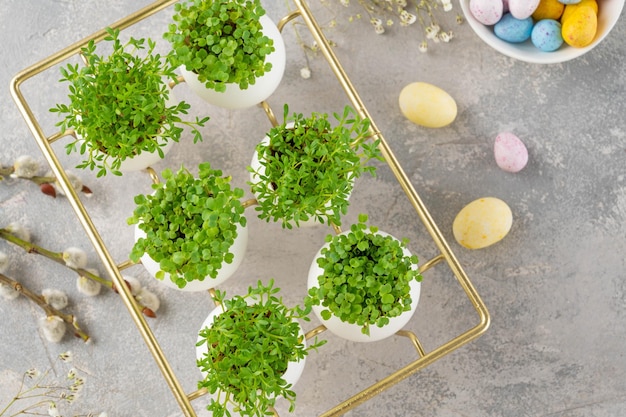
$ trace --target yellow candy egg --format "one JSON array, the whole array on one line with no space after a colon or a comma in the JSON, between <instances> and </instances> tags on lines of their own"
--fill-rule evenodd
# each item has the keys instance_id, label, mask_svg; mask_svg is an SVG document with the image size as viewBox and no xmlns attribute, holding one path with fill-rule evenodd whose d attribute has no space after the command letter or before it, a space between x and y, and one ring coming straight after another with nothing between
<instances>
[{"instance_id":1,"label":"yellow candy egg","mask_svg":"<svg viewBox=\"0 0 626 417\"><path fill-rule=\"evenodd\" d=\"M505 237L511 229L512 223L512 212L508 205L503 201L494 197L485 197L473 201L464 207L457 215L453 223L453 234L458 243L469 249L481 249L496 243Z\"/></svg>"},{"instance_id":2,"label":"yellow candy egg","mask_svg":"<svg viewBox=\"0 0 626 417\"><path fill-rule=\"evenodd\" d=\"M574 4L566 4L565 8L561 17L561 22L563 22L577 9L582 6L589 6L593 8L596 14L598 13L598 5L596 0L582 0L578 3Z\"/></svg>"},{"instance_id":3,"label":"yellow candy egg","mask_svg":"<svg viewBox=\"0 0 626 417\"><path fill-rule=\"evenodd\" d=\"M532 16L535 21L536 22L543 19L548 19L559 20L566 6L558 0L541 0L537 8Z\"/></svg>"},{"instance_id":4,"label":"yellow candy egg","mask_svg":"<svg viewBox=\"0 0 626 417\"><path fill-rule=\"evenodd\" d=\"M435 128L447 126L455 120L457 113L457 106L455 100L446 92L440 88L428 83L422 82L414 82L404 87L401 92L399 98L399 104L401 111L405 117L414 123L426 127Z\"/></svg>"},{"instance_id":5,"label":"yellow candy egg","mask_svg":"<svg viewBox=\"0 0 626 417\"><path fill-rule=\"evenodd\" d=\"M562 21L562 36L564 41L571 46L576 47L584 47L588 45L594 40L597 29L597 14L591 6L586 5L580 6L563 20Z\"/></svg>"}]
</instances>

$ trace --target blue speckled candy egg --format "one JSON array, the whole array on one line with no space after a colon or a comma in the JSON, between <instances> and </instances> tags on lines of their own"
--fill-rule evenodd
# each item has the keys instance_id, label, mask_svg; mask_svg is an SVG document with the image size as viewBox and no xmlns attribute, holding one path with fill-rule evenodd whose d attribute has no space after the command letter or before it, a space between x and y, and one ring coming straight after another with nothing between
<instances>
[{"instance_id":1,"label":"blue speckled candy egg","mask_svg":"<svg viewBox=\"0 0 626 417\"><path fill-rule=\"evenodd\" d=\"M505 41L512 43L520 43L525 41L530 38L533 27L533 20L531 16L525 19L517 19L507 12L501 19L501 20L494 25L494 32L497 37Z\"/></svg>"},{"instance_id":2,"label":"blue speckled candy egg","mask_svg":"<svg viewBox=\"0 0 626 417\"><path fill-rule=\"evenodd\" d=\"M547 52L551 52L559 49L564 42L561 31L561 25L558 21L551 19L545 19L538 21L532 29L531 38L533 45L542 51Z\"/></svg>"}]
</instances>

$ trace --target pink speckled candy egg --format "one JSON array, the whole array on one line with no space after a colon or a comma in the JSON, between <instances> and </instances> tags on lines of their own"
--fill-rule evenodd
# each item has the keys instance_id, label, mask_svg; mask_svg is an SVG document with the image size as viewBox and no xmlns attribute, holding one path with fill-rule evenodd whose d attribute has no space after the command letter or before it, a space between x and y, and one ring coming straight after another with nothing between
<instances>
[{"instance_id":1,"label":"pink speckled candy egg","mask_svg":"<svg viewBox=\"0 0 626 417\"><path fill-rule=\"evenodd\" d=\"M508 5L511 15L517 19L521 20L526 19L532 15L538 7L540 0L508 0Z\"/></svg>"},{"instance_id":2,"label":"pink speckled candy egg","mask_svg":"<svg viewBox=\"0 0 626 417\"><path fill-rule=\"evenodd\" d=\"M502 0L469 0L469 9L471 13L477 21L485 25L493 25L501 19L503 14L503 4Z\"/></svg>"},{"instance_id":3,"label":"pink speckled candy egg","mask_svg":"<svg viewBox=\"0 0 626 417\"><path fill-rule=\"evenodd\" d=\"M528 152L526 147L522 141L514 134L510 132L502 132L496 136L494 147L494 154L497 165L504 171L515 173L523 169L526 165L528 161Z\"/></svg>"}]
</instances>

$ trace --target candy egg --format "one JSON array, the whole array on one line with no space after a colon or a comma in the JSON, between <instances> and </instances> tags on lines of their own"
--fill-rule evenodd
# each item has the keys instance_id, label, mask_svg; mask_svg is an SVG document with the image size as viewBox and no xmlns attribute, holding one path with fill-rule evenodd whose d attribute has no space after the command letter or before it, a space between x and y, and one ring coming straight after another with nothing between
<instances>
[{"instance_id":1,"label":"candy egg","mask_svg":"<svg viewBox=\"0 0 626 417\"><path fill-rule=\"evenodd\" d=\"M530 38L533 26L533 20L530 16L524 19L518 19L508 13L503 16L501 20L494 25L494 34L501 39L511 43L520 43L525 41Z\"/></svg>"},{"instance_id":2,"label":"candy egg","mask_svg":"<svg viewBox=\"0 0 626 417\"><path fill-rule=\"evenodd\" d=\"M562 36L565 42L570 45L576 47L584 47L588 45L594 40L597 30L597 15L591 6L584 5L576 8L567 18L562 20Z\"/></svg>"},{"instance_id":3,"label":"candy egg","mask_svg":"<svg viewBox=\"0 0 626 417\"><path fill-rule=\"evenodd\" d=\"M589 6L593 8L596 14L598 13L598 5L596 0L582 0L578 3L574 4L569 4L565 6L563 13L561 17L561 23L568 19L571 14L581 6Z\"/></svg>"},{"instance_id":4,"label":"candy egg","mask_svg":"<svg viewBox=\"0 0 626 417\"><path fill-rule=\"evenodd\" d=\"M510 132L502 132L496 136L494 147L494 155L497 165L502 169L509 172L518 172L525 167L528 161L528 152L526 147L522 141L514 134Z\"/></svg>"},{"instance_id":5,"label":"candy egg","mask_svg":"<svg viewBox=\"0 0 626 417\"><path fill-rule=\"evenodd\" d=\"M556 20L560 19L563 13L565 8L564 4L557 0L541 0L537 8L532 16L535 21L539 21L545 19L552 19Z\"/></svg>"},{"instance_id":6,"label":"candy egg","mask_svg":"<svg viewBox=\"0 0 626 417\"><path fill-rule=\"evenodd\" d=\"M503 5L502 0L469 0L469 10L476 20L485 25L492 25L499 21L503 14Z\"/></svg>"},{"instance_id":7,"label":"candy egg","mask_svg":"<svg viewBox=\"0 0 626 417\"><path fill-rule=\"evenodd\" d=\"M478 249L486 247L496 243L505 237L511 229L513 219L511 210L505 202L495 197L484 197L476 200L463 207L454 220L453 225L453 233L458 243L469 249Z\"/></svg>"},{"instance_id":8,"label":"candy egg","mask_svg":"<svg viewBox=\"0 0 626 417\"><path fill-rule=\"evenodd\" d=\"M401 111L406 118L419 125L427 127L436 128L445 126L451 123L455 120L457 113L457 106L455 100L446 92L440 88L424 82L414 82L404 87L401 92L399 98L399 104Z\"/></svg>"},{"instance_id":9,"label":"candy egg","mask_svg":"<svg viewBox=\"0 0 626 417\"><path fill-rule=\"evenodd\" d=\"M533 28L531 35L531 40L534 46L545 52L551 52L560 48L564 41L563 40L561 32L561 23L552 19L544 19L537 22Z\"/></svg>"},{"instance_id":10,"label":"candy egg","mask_svg":"<svg viewBox=\"0 0 626 417\"><path fill-rule=\"evenodd\" d=\"M509 0L509 12L517 19L525 19L529 17L534 13L538 6L540 0Z\"/></svg>"}]
</instances>

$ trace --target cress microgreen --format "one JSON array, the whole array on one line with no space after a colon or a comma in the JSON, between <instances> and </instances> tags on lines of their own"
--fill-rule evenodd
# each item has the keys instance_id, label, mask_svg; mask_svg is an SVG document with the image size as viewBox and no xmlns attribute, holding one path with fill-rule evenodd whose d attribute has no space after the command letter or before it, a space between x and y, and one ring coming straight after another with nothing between
<instances>
[{"instance_id":1,"label":"cress microgreen","mask_svg":"<svg viewBox=\"0 0 626 417\"><path fill-rule=\"evenodd\" d=\"M347 212L349 196L356 180L365 172L375 175L375 167L364 165L372 159L381 159L378 147L379 141L369 141L369 120L359 117L351 107L346 106L342 114L332 113L338 123L333 127L327 114L313 113L309 118L298 112L288 118L289 108L284 105L284 123L270 129L267 135L270 141L262 141L256 147L260 167L247 167L254 179L249 184L259 203L256 208L259 218L269 221L282 221L282 227L290 228L310 219L323 223L341 225L341 216Z\"/></svg>"},{"instance_id":2,"label":"cress microgreen","mask_svg":"<svg viewBox=\"0 0 626 417\"><path fill-rule=\"evenodd\" d=\"M88 65L68 64L60 70L62 77L60 81L69 83L69 104L58 104L49 110L65 117L57 124L64 133L69 127L75 130L77 138L66 146L67 154L78 151L87 158L76 167L93 170L97 168L97 177L105 176L108 171L116 175L121 175L119 169L123 160L145 152L157 152L160 157L164 157L162 149L168 141L179 142L185 125L192 129L194 143L203 140L197 127L203 127L210 117L197 118L193 121L183 121L180 116L188 114L190 105L183 101L173 105L167 102L170 96L168 81L174 81L177 77L172 66L155 51L156 43L152 40L131 38L124 44L119 38L119 29L106 28L108 35L103 39L112 44L112 53L106 57L97 54L95 41L91 41L80 51Z\"/></svg>"},{"instance_id":3,"label":"cress microgreen","mask_svg":"<svg viewBox=\"0 0 626 417\"><path fill-rule=\"evenodd\" d=\"M197 178L183 166L175 173L168 169L163 171L162 176L165 181L153 185L154 193L150 195L137 195L134 200L136 204L133 215L128 220L128 224L136 224L146 234L145 238L139 238L134 245L129 258L137 263L144 254L148 254L161 267L155 278L163 280L167 272L172 282L180 288L184 288L188 282L196 280L202 281L207 277L215 278L224 263L232 263L234 255L229 251L237 235L237 225L246 226L246 220L241 199L244 193L242 189L230 187L231 177L222 177L222 171L212 169L208 162L199 165L199 172Z\"/></svg>"},{"instance_id":4,"label":"cress microgreen","mask_svg":"<svg viewBox=\"0 0 626 417\"><path fill-rule=\"evenodd\" d=\"M366 226L368 215L360 214L357 223L353 224L348 232L336 235L327 235L326 240L328 246L323 248L317 263L324 273L317 278L318 285L309 289L308 295L305 299L305 305L320 305L324 307L320 315L327 320L333 315L345 322L359 325L363 334L369 335L370 324L382 327L388 323L389 319L410 310L412 302L409 285L412 280L421 281L422 277L416 267L418 260L416 255L406 256L403 251L408 242L407 238L400 241L389 235L378 234L378 228L374 226Z\"/></svg>"},{"instance_id":5,"label":"cress microgreen","mask_svg":"<svg viewBox=\"0 0 626 417\"><path fill-rule=\"evenodd\" d=\"M207 88L220 92L226 91L226 84L233 83L244 89L255 83L256 78L271 70L272 64L266 61L267 55L274 51L273 40L263 34L259 18L266 13L259 0L232 0L228 1L210 0L190 0L175 4L173 20L163 37L171 43L172 50L168 57L174 66L182 66L198 75L199 81L205 84Z\"/></svg>"},{"instance_id":6,"label":"cress microgreen","mask_svg":"<svg viewBox=\"0 0 626 417\"><path fill-rule=\"evenodd\" d=\"M266 286L259 280L256 287L249 287L246 294L225 298L225 294L217 289L215 298L225 310L214 317L212 324L200 330L197 346L206 346L206 352L197 362L197 366L205 375L204 379L198 382L198 388L205 388L214 396L207 408L215 416L231 416L231 409L243 416L258 416L273 415L269 408L274 406L277 397L283 397L290 402L290 412L294 411L296 394L291 388L291 384L282 377L290 362L302 361L310 350L318 348L326 342L317 340L307 346L298 320L309 321L310 307L287 307L277 295L279 289L274 287L274 281L270 280Z\"/></svg>"}]
</instances>

